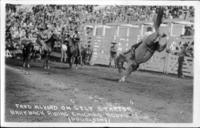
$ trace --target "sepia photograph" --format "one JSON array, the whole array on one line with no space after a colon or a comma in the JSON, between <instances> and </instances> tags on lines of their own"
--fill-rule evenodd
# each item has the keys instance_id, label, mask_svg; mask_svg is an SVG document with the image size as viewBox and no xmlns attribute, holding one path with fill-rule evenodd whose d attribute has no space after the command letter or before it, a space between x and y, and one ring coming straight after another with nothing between
<instances>
[{"instance_id":1,"label":"sepia photograph","mask_svg":"<svg viewBox=\"0 0 200 128\"><path fill-rule=\"evenodd\" d=\"M119 123L124 126L128 123L171 124L180 124L185 123L191 126L196 122L197 116L195 116L199 103L196 103L198 95L193 88L200 89L195 84L198 78L195 75L199 69L194 67L194 63L199 57L194 51L198 43L196 38L198 30L196 26L200 24L197 18L197 2L185 1L181 3L174 1L157 2L155 1L134 2L117 0L116 2L83 2L47 1L25 1L12 0L8 1L1 1L1 115L1 122L19 124L44 123L51 127L48 123L63 123L67 126L69 124L77 124L86 123L89 127L91 124L105 124Z\"/></svg>"}]
</instances>

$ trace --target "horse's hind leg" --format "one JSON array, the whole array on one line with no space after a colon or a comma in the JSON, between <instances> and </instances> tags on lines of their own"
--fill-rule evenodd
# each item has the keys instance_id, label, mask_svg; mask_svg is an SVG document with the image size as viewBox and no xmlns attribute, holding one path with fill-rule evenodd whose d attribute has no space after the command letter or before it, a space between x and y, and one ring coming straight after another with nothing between
<instances>
[{"instance_id":1,"label":"horse's hind leg","mask_svg":"<svg viewBox=\"0 0 200 128\"><path fill-rule=\"evenodd\" d=\"M75 62L75 57L73 55L71 58L71 69L72 67Z\"/></svg>"},{"instance_id":2,"label":"horse's hind leg","mask_svg":"<svg viewBox=\"0 0 200 128\"><path fill-rule=\"evenodd\" d=\"M24 69L26 67L26 63L24 59L23 61L23 65L22 65Z\"/></svg>"},{"instance_id":3,"label":"horse's hind leg","mask_svg":"<svg viewBox=\"0 0 200 128\"><path fill-rule=\"evenodd\" d=\"M120 78L119 82L125 82L125 81L128 76L130 76L131 73L136 70L139 66L140 65L138 65L134 62L132 62L128 67L126 70L125 74Z\"/></svg>"}]
</instances>

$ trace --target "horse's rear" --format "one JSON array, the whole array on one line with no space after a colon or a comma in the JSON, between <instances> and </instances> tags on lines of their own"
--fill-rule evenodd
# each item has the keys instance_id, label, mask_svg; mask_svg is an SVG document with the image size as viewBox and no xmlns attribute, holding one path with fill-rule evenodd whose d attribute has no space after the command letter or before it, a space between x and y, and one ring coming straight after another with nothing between
<instances>
[{"instance_id":1,"label":"horse's rear","mask_svg":"<svg viewBox=\"0 0 200 128\"><path fill-rule=\"evenodd\" d=\"M124 66L125 63L127 63L132 60L132 54L130 49L129 51L122 53L121 53L117 56L115 61L116 63L115 64L117 68L119 73L122 73L122 70L125 69Z\"/></svg>"},{"instance_id":2,"label":"horse's rear","mask_svg":"<svg viewBox=\"0 0 200 128\"><path fill-rule=\"evenodd\" d=\"M23 65L23 67L31 68L30 67L30 63L34 50L34 46L32 42L27 43L29 44L24 45L24 47L22 49Z\"/></svg>"}]
</instances>

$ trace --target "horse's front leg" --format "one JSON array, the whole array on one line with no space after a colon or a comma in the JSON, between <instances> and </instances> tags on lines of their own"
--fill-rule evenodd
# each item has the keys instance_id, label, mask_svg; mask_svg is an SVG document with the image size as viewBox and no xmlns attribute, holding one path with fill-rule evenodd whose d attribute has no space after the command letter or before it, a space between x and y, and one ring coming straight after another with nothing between
<instances>
[{"instance_id":1,"label":"horse's front leg","mask_svg":"<svg viewBox=\"0 0 200 128\"><path fill-rule=\"evenodd\" d=\"M47 69L47 54L46 56L45 54L44 59L43 65L44 69Z\"/></svg>"},{"instance_id":2,"label":"horse's front leg","mask_svg":"<svg viewBox=\"0 0 200 128\"><path fill-rule=\"evenodd\" d=\"M50 52L47 56L46 63L47 69L50 69L49 62L50 56Z\"/></svg>"},{"instance_id":3,"label":"horse's front leg","mask_svg":"<svg viewBox=\"0 0 200 128\"><path fill-rule=\"evenodd\" d=\"M69 54L67 60L69 64L70 69L72 67L71 60L71 56Z\"/></svg>"},{"instance_id":4,"label":"horse's front leg","mask_svg":"<svg viewBox=\"0 0 200 128\"><path fill-rule=\"evenodd\" d=\"M31 58L32 55L30 53L27 58L27 68L30 68L30 64Z\"/></svg>"},{"instance_id":5,"label":"horse's front leg","mask_svg":"<svg viewBox=\"0 0 200 128\"><path fill-rule=\"evenodd\" d=\"M23 58L23 63L22 67L25 68L26 66L26 55L24 53L24 51L22 56Z\"/></svg>"},{"instance_id":6,"label":"horse's front leg","mask_svg":"<svg viewBox=\"0 0 200 128\"><path fill-rule=\"evenodd\" d=\"M126 69L125 73L119 80L119 82L125 82L128 76L130 76L131 73L136 70L136 69L140 66L135 63L137 62L131 62L133 63L129 64L128 68Z\"/></svg>"},{"instance_id":7,"label":"horse's front leg","mask_svg":"<svg viewBox=\"0 0 200 128\"><path fill-rule=\"evenodd\" d=\"M73 55L71 58L71 69L72 67L75 62L75 57Z\"/></svg>"}]
</instances>

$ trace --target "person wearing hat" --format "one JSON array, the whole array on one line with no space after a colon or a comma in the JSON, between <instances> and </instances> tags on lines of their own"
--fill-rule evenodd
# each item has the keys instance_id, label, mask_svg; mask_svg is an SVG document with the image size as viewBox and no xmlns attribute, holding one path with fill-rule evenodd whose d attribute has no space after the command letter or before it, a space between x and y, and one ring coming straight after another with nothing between
<instances>
[{"instance_id":1,"label":"person wearing hat","mask_svg":"<svg viewBox=\"0 0 200 128\"><path fill-rule=\"evenodd\" d=\"M182 69L184 60L184 56L188 55L186 53L186 49L188 45L186 43L184 44L180 47L180 52L178 54L179 58L178 56L178 68L177 72L178 78L184 77L183 76Z\"/></svg>"},{"instance_id":2,"label":"person wearing hat","mask_svg":"<svg viewBox=\"0 0 200 128\"><path fill-rule=\"evenodd\" d=\"M116 62L115 61L117 54L117 49L116 45L117 43L113 41L112 43L111 41L112 46L111 44L110 51L110 56L109 63L109 67L111 67L111 64L114 59L114 65Z\"/></svg>"},{"instance_id":3,"label":"person wearing hat","mask_svg":"<svg viewBox=\"0 0 200 128\"><path fill-rule=\"evenodd\" d=\"M80 42L81 44L80 39L80 35L78 31L76 30L75 30L73 35L72 36L73 39L78 46L78 50L79 54L78 52L80 58L82 58L81 53L81 47ZM82 62L81 61L81 63L82 63Z\"/></svg>"}]
</instances>

